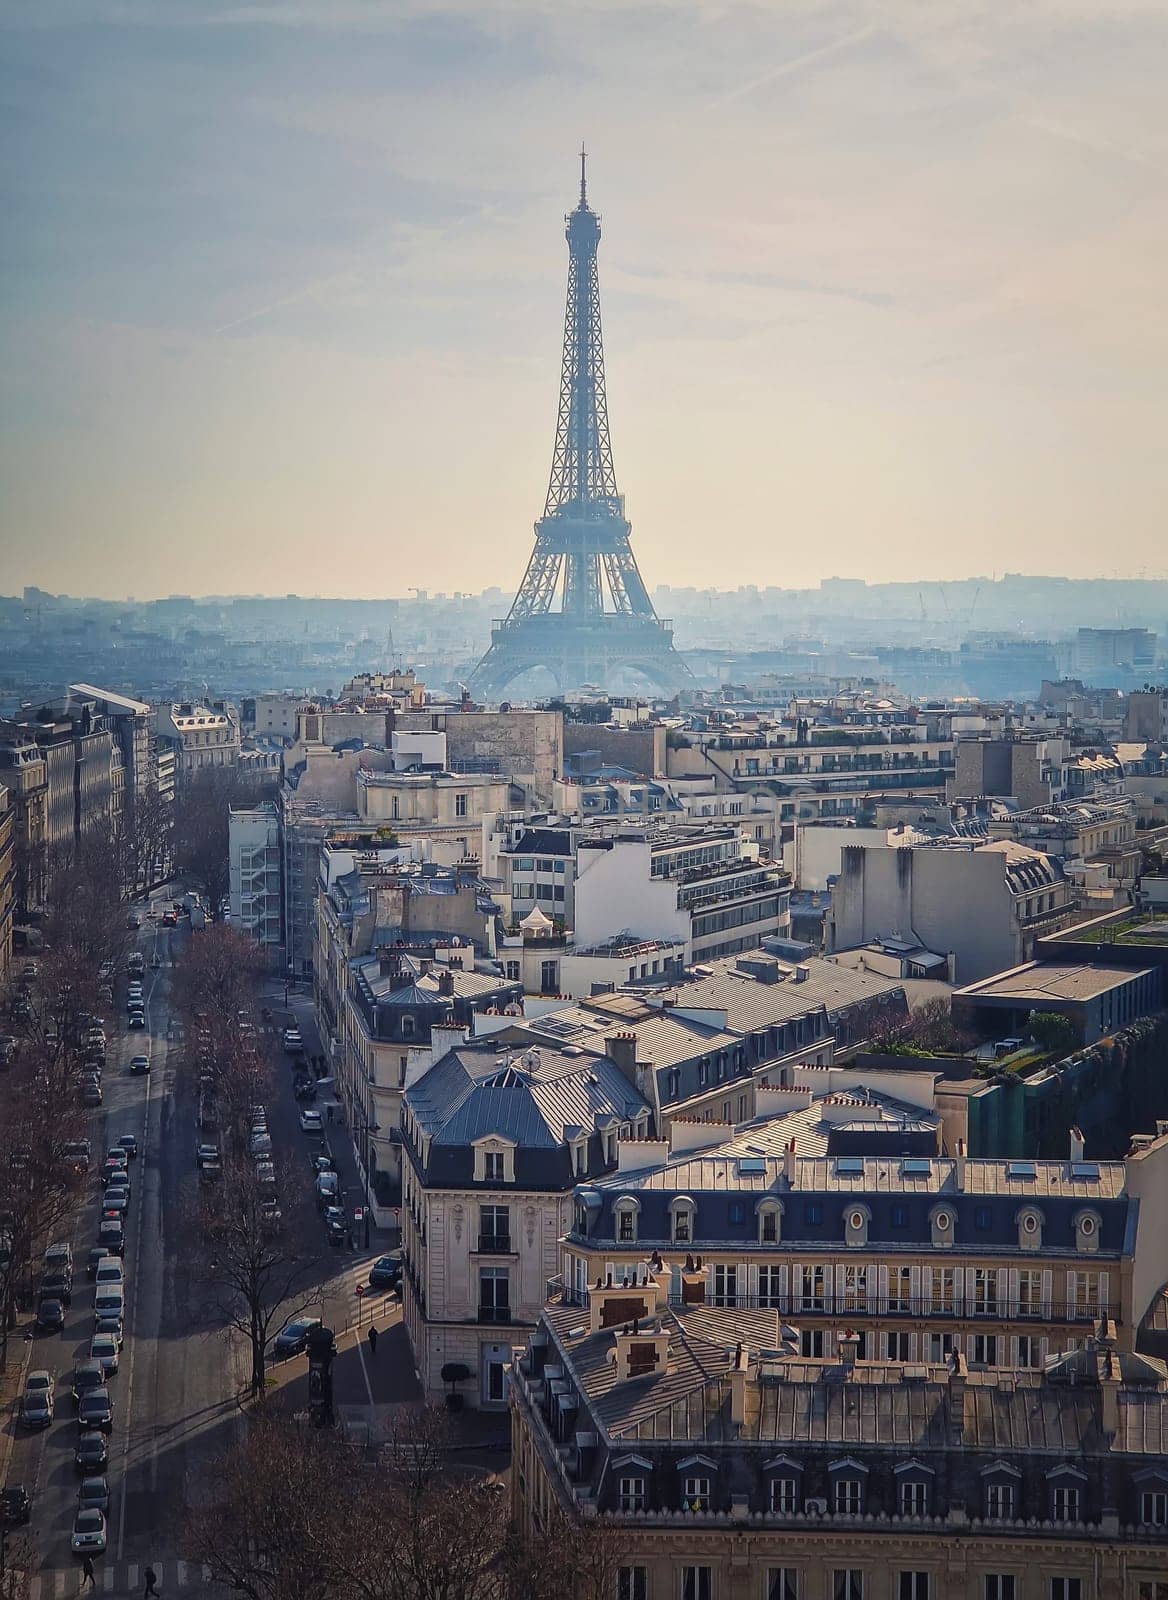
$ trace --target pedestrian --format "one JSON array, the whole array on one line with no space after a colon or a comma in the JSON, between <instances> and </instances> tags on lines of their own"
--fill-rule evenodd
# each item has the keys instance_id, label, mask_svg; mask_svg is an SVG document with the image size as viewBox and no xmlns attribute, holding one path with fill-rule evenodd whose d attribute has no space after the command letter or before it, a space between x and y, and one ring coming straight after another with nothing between
<instances>
[{"instance_id":1,"label":"pedestrian","mask_svg":"<svg viewBox=\"0 0 1168 1600\"><path fill-rule=\"evenodd\" d=\"M371 1323L367 1334L371 1355L375 1356L377 1347L378 1335L378 1331L375 1325Z\"/></svg>"},{"instance_id":2,"label":"pedestrian","mask_svg":"<svg viewBox=\"0 0 1168 1600\"><path fill-rule=\"evenodd\" d=\"M91 1557L87 1555L83 1559L82 1570L83 1579L82 1586L83 1588L87 1582L92 1588L96 1588L94 1565Z\"/></svg>"},{"instance_id":3,"label":"pedestrian","mask_svg":"<svg viewBox=\"0 0 1168 1600\"><path fill-rule=\"evenodd\" d=\"M145 1583L143 1600L148 1600L148 1597L158 1595L158 1591L156 1587L157 1581L157 1576L152 1566L148 1565L145 1569L144 1577Z\"/></svg>"}]
</instances>

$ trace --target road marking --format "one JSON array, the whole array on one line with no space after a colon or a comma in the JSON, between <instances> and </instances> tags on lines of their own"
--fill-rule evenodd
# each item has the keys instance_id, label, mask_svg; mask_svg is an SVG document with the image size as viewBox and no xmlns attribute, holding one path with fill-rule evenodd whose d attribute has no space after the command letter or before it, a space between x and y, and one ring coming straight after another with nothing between
<instances>
[{"instance_id":1,"label":"road marking","mask_svg":"<svg viewBox=\"0 0 1168 1600\"><path fill-rule=\"evenodd\" d=\"M360 1363L370 1408L374 1407L374 1400L368 1372L366 1366L362 1340L358 1337L356 1341L356 1347Z\"/></svg>"}]
</instances>

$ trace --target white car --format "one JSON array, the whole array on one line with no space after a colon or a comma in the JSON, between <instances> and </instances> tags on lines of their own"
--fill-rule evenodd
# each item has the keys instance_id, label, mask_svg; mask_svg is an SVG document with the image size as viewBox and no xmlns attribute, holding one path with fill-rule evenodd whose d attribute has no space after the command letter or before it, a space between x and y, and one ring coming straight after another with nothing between
<instances>
[{"instance_id":1,"label":"white car","mask_svg":"<svg viewBox=\"0 0 1168 1600\"><path fill-rule=\"evenodd\" d=\"M302 1132L319 1134L323 1132L323 1121L319 1111L312 1109L305 1109L300 1112L299 1123Z\"/></svg>"},{"instance_id":2,"label":"white car","mask_svg":"<svg viewBox=\"0 0 1168 1600\"><path fill-rule=\"evenodd\" d=\"M73 1553L82 1555L105 1552L107 1541L105 1514L98 1507L85 1507L79 1509L75 1517L71 1542Z\"/></svg>"}]
</instances>

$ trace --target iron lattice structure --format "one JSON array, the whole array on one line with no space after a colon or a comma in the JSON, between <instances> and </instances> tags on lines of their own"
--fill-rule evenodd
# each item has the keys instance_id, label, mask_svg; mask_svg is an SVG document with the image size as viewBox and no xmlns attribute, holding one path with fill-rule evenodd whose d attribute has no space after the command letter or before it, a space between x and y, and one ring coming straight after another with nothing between
<instances>
[{"instance_id":1,"label":"iron lattice structure","mask_svg":"<svg viewBox=\"0 0 1168 1600\"><path fill-rule=\"evenodd\" d=\"M562 692L586 683L606 688L620 668L635 669L670 690L691 676L673 647L671 626L657 617L631 549L631 529L616 482L608 420L597 256L601 220L587 203L585 154L581 152L580 203L565 217L569 264L556 438L544 511L535 525L535 546L508 616L493 627L491 646L472 676L471 687L483 695L499 694L513 678L538 665L550 670Z\"/></svg>"}]
</instances>

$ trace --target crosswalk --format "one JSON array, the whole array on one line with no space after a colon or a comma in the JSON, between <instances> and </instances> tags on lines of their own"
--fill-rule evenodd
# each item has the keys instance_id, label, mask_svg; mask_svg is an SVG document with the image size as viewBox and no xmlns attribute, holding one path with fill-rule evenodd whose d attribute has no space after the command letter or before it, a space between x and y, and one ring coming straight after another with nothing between
<instances>
[{"instance_id":1,"label":"crosswalk","mask_svg":"<svg viewBox=\"0 0 1168 1600\"><path fill-rule=\"evenodd\" d=\"M381 1322L401 1304L397 1292L371 1288L368 1284L368 1273L373 1260L367 1259L348 1266L324 1286L324 1297L334 1331L338 1333L352 1327L367 1326L371 1321ZM359 1285L365 1291L360 1295L356 1294Z\"/></svg>"},{"instance_id":2,"label":"crosswalk","mask_svg":"<svg viewBox=\"0 0 1168 1600\"><path fill-rule=\"evenodd\" d=\"M106 1563L103 1557L94 1557L94 1587L83 1580L80 1557L72 1567L44 1570L31 1576L28 1588L29 1600L71 1600L80 1593L129 1597L141 1595L145 1586L145 1567L150 1564L156 1575L158 1592L163 1599L178 1589L192 1597L210 1593L211 1574L209 1568L179 1560L155 1560L148 1562L117 1561Z\"/></svg>"}]
</instances>

